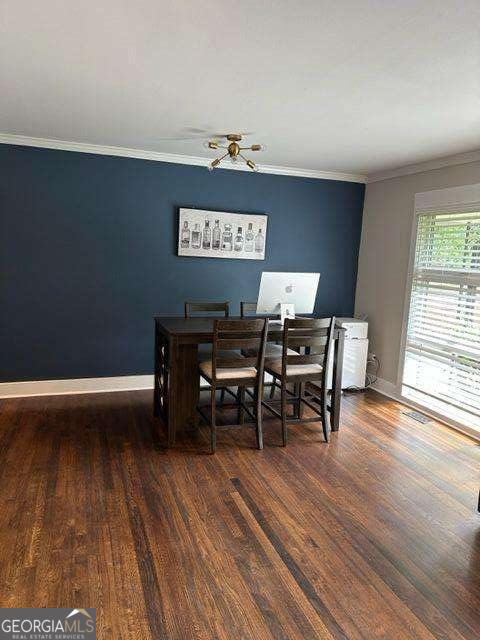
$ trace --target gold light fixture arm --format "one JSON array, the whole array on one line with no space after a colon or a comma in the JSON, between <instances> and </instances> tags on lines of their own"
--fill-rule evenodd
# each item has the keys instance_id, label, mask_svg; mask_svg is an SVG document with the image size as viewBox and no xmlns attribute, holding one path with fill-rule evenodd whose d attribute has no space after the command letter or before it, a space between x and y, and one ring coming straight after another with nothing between
<instances>
[{"instance_id":1,"label":"gold light fixture arm","mask_svg":"<svg viewBox=\"0 0 480 640\"><path fill-rule=\"evenodd\" d=\"M228 152L222 156L218 158L215 159L210 163L209 168L211 170L217 167L225 157L229 155Z\"/></svg>"},{"instance_id":2,"label":"gold light fixture arm","mask_svg":"<svg viewBox=\"0 0 480 640\"><path fill-rule=\"evenodd\" d=\"M240 150L259 151L263 150L262 149L262 145L258 144L253 144L253 145L246 147L240 147Z\"/></svg>"},{"instance_id":3,"label":"gold light fixture arm","mask_svg":"<svg viewBox=\"0 0 480 640\"><path fill-rule=\"evenodd\" d=\"M243 156L243 154L239 153L239 156L244 160L248 167L252 169L254 171L258 171L258 167L253 161L248 159Z\"/></svg>"},{"instance_id":4,"label":"gold light fixture arm","mask_svg":"<svg viewBox=\"0 0 480 640\"><path fill-rule=\"evenodd\" d=\"M226 149L229 147L221 145L218 143L214 141L209 141L208 144L208 148L211 149L215 150L218 149Z\"/></svg>"}]
</instances>

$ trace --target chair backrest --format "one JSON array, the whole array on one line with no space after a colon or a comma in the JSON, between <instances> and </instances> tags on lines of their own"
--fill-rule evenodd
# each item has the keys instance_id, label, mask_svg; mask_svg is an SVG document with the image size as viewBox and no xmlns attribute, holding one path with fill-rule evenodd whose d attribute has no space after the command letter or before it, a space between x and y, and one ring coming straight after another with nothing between
<instances>
[{"instance_id":1,"label":"chair backrest","mask_svg":"<svg viewBox=\"0 0 480 640\"><path fill-rule=\"evenodd\" d=\"M185 301L185 318L188 318L192 316L192 314L205 313L220 313L225 317L229 317L229 301L221 302L205 302Z\"/></svg>"},{"instance_id":2,"label":"chair backrest","mask_svg":"<svg viewBox=\"0 0 480 640\"><path fill-rule=\"evenodd\" d=\"M240 314L242 318L246 317L250 317L254 316L258 318L280 318L279 314L257 314L257 302L252 302L240 301Z\"/></svg>"},{"instance_id":3,"label":"chair backrest","mask_svg":"<svg viewBox=\"0 0 480 640\"><path fill-rule=\"evenodd\" d=\"M232 319L220 320L215 320L214 327L212 362L212 368L213 378L215 378L217 367L223 369L245 367L257 367L257 376L263 377L265 350L268 328L268 319L263 317L258 319L246 319L236 320ZM234 357L227 359L223 354L220 360L217 355L221 351L233 351L252 350L256 355L242 358Z\"/></svg>"},{"instance_id":4,"label":"chair backrest","mask_svg":"<svg viewBox=\"0 0 480 640\"><path fill-rule=\"evenodd\" d=\"M320 364L323 368L324 381L327 377L330 361L330 355L333 345L335 322L335 317L318 319L285 319L283 333L282 372L282 376L286 374L287 365L306 364ZM294 355L288 352L289 349L300 352Z\"/></svg>"},{"instance_id":5,"label":"chair backrest","mask_svg":"<svg viewBox=\"0 0 480 640\"><path fill-rule=\"evenodd\" d=\"M240 314L242 318L243 318L250 315L256 315L257 306L257 302L253 302L241 301L240 304Z\"/></svg>"}]
</instances>

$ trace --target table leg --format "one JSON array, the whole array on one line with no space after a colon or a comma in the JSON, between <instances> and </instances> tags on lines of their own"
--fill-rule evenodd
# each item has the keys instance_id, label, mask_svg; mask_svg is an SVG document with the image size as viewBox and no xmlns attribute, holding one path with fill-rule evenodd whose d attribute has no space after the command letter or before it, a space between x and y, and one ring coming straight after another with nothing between
<instances>
[{"instance_id":1,"label":"table leg","mask_svg":"<svg viewBox=\"0 0 480 640\"><path fill-rule=\"evenodd\" d=\"M331 426L331 430L334 432L339 430L340 418L342 387L342 382L344 346L344 331L340 330L338 333L338 337L335 341L334 349L333 376L330 416Z\"/></svg>"},{"instance_id":2,"label":"table leg","mask_svg":"<svg viewBox=\"0 0 480 640\"><path fill-rule=\"evenodd\" d=\"M157 330L155 326L155 333L154 340L155 344L154 359L154 381L153 404L153 413L154 417L160 417L160 387L159 383L160 375L160 353L159 355L160 342Z\"/></svg>"},{"instance_id":3,"label":"table leg","mask_svg":"<svg viewBox=\"0 0 480 640\"><path fill-rule=\"evenodd\" d=\"M174 446L176 433L181 430L195 429L198 424L198 420L196 408L199 397L198 346L194 344L183 345L172 339L170 343L170 356L168 402L168 446Z\"/></svg>"},{"instance_id":4,"label":"table leg","mask_svg":"<svg viewBox=\"0 0 480 640\"><path fill-rule=\"evenodd\" d=\"M154 379L154 397L153 410L154 416L160 418L164 426L168 429L169 417L169 407L170 347L169 339L156 329L155 336L155 356Z\"/></svg>"}]
</instances>

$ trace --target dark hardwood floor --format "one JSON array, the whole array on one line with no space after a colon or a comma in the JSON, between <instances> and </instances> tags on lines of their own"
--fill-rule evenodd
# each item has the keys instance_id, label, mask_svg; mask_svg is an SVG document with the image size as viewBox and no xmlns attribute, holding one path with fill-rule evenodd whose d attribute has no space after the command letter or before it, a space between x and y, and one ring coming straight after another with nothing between
<instances>
[{"instance_id":1,"label":"dark hardwood floor","mask_svg":"<svg viewBox=\"0 0 480 640\"><path fill-rule=\"evenodd\" d=\"M476 512L480 472L480 446L435 422L423 425L402 414L405 408L372 392L345 398L341 430L325 445L319 424L291 427L289 446L281 449L279 423L266 422L264 451L254 450L255 434L249 429L219 432L217 455L206 455L208 438L180 442L176 450L166 451L154 429L149 392L0 400L0 606L36 606L97 607L98 639L259 640L334 639L478 639L480 635L480 516Z\"/></svg>"}]
</instances>

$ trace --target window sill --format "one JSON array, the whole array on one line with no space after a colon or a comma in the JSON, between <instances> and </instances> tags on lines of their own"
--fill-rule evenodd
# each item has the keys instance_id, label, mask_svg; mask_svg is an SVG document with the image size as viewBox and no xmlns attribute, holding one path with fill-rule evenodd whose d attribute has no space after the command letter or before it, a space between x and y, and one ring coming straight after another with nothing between
<instances>
[{"instance_id":1,"label":"window sill","mask_svg":"<svg viewBox=\"0 0 480 640\"><path fill-rule=\"evenodd\" d=\"M476 439L480 439L480 417L448 404L439 399L430 396L406 386L402 384L401 391L401 397L405 402L426 410L433 417L451 426Z\"/></svg>"}]
</instances>

